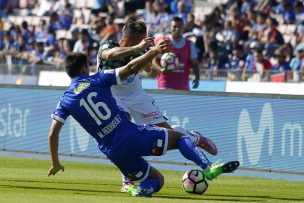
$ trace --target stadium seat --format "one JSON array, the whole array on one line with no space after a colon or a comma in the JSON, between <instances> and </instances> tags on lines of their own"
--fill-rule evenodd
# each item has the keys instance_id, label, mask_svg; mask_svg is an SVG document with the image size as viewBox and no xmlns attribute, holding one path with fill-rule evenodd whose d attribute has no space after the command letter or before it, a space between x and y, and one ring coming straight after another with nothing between
<instances>
[{"instance_id":1,"label":"stadium seat","mask_svg":"<svg viewBox=\"0 0 304 203\"><path fill-rule=\"evenodd\" d=\"M95 0L86 0L86 8L90 8L89 9L93 7L94 1Z\"/></svg>"},{"instance_id":2,"label":"stadium seat","mask_svg":"<svg viewBox=\"0 0 304 203\"><path fill-rule=\"evenodd\" d=\"M291 35L294 34L296 27L296 25L292 24L288 24L290 25L286 25L286 33Z\"/></svg>"},{"instance_id":3,"label":"stadium seat","mask_svg":"<svg viewBox=\"0 0 304 203\"><path fill-rule=\"evenodd\" d=\"M79 9L85 8L86 6L86 1L84 0L75 0L75 7Z\"/></svg>"},{"instance_id":4,"label":"stadium seat","mask_svg":"<svg viewBox=\"0 0 304 203\"><path fill-rule=\"evenodd\" d=\"M66 38L67 34L67 31L65 30L57 30L56 33L56 38L57 40L61 38Z\"/></svg>"}]
</instances>

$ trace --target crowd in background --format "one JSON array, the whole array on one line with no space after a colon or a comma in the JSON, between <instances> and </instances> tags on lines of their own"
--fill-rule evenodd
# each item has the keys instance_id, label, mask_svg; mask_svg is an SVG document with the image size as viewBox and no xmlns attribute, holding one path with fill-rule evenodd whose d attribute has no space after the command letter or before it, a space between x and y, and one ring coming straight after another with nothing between
<instances>
[{"instance_id":1,"label":"crowd in background","mask_svg":"<svg viewBox=\"0 0 304 203\"><path fill-rule=\"evenodd\" d=\"M195 42L201 66L201 73L208 73L208 78L221 77L230 80L277 81L301 81L304 64L304 6L302 0L244 0L210 1L206 3L215 4L215 7L204 8L196 6L193 0L132 0L126 1L113 0L0 0L0 64L6 64L6 66L1 66L0 73L23 74L35 75L43 68L42 63L55 70L60 70L66 55L73 51L84 52L89 56L90 64L95 67L99 43L110 39L119 41L124 24L129 21L142 20L147 24L150 37L169 32L171 17L178 16L183 19L185 26L185 35Z\"/></svg>"}]
</instances>

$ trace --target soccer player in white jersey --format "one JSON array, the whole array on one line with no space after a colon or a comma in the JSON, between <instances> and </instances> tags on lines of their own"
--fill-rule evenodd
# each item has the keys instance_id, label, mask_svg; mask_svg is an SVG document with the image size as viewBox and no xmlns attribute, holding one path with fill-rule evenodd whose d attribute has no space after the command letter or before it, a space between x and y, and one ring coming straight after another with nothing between
<instances>
[{"instance_id":1,"label":"soccer player in white jersey","mask_svg":"<svg viewBox=\"0 0 304 203\"><path fill-rule=\"evenodd\" d=\"M138 125L131 122L117 105L112 95L110 88L113 85L120 85L122 80L126 78L130 75L138 72L143 65L150 61L159 54L170 51L172 46L169 40L164 40L145 54L133 60L126 65L114 70L109 70L99 71L95 74L89 77L89 69L87 56L82 53L72 53L67 56L65 60L65 70L72 80L70 85L64 93L52 115L53 120L50 128L49 139L49 147L51 158L51 165L48 175L54 175L60 170L64 171L64 166L60 163L58 154L59 144L59 135L63 125L68 117L71 116L94 138L100 151L104 153L120 170L121 172L131 180L139 182L139 186L132 185L128 185L126 192L132 196L139 196L150 197L164 186L164 177L157 169L151 166L142 156L160 156L165 154L167 150L178 149L183 156L198 165L204 172L205 176L208 180L212 180L222 173L230 173L237 169L239 165L239 161L233 161L221 164L210 162L203 152L196 147L189 137L179 132L148 124Z\"/></svg>"},{"instance_id":2,"label":"soccer player in white jersey","mask_svg":"<svg viewBox=\"0 0 304 203\"><path fill-rule=\"evenodd\" d=\"M212 155L217 155L217 150L216 145L209 139L200 134L199 132L195 131L190 132L181 127L176 125L171 127L167 122L167 120L161 113L158 107L154 105L154 99L143 90L141 83L141 79L138 73L134 73L122 81L122 85L115 85L110 88L117 102L118 106L120 106L131 120L131 116L137 124L152 124L169 129L173 129L187 135L191 138L192 142ZM124 27L122 37L119 43L111 40L104 42L100 46L97 58L97 65L99 70L109 70L118 68L126 64L133 59L143 54L149 47L154 45L154 37L147 37L147 30L146 25L140 21L138 22L133 22L127 23ZM124 178L123 179L123 186L121 191L124 192L127 185L133 183Z\"/></svg>"}]
</instances>

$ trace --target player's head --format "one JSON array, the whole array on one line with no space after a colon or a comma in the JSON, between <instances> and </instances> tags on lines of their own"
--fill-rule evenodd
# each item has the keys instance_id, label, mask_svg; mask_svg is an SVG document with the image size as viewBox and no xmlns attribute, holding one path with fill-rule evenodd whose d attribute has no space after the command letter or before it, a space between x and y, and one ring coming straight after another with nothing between
<instances>
[{"instance_id":1,"label":"player's head","mask_svg":"<svg viewBox=\"0 0 304 203\"><path fill-rule=\"evenodd\" d=\"M133 46L139 44L143 39L147 37L147 28L143 21L138 21L136 22L130 22L125 25L123 29L122 38L120 42L120 45L123 46Z\"/></svg>"},{"instance_id":2,"label":"player's head","mask_svg":"<svg viewBox=\"0 0 304 203\"><path fill-rule=\"evenodd\" d=\"M178 39L182 38L182 37L184 30L184 24L182 18L178 17L173 17L171 21L170 29L172 36L173 39Z\"/></svg>"},{"instance_id":3,"label":"player's head","mask_svg":"<svg viewBox=\"0 0 304 203\"><path fill-rule=\"evenodd\" d=\"M67 56L65 60L65 70L67 74L68 74L70 78L75 78L76 76L83 75L89 75L89 70L88 59L86 55L82 53L74 52L68 55Z\"/></svg>"}]
</instances>

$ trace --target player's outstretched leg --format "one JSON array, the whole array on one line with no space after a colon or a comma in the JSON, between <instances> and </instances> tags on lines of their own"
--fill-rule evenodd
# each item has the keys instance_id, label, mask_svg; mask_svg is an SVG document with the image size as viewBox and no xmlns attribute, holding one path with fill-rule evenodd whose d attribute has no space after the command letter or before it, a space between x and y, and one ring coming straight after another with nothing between
<instances>
[{"instance_id":1,"label":"player's outstretched leg","mask_svg":"<svg viewBox=\"0 0 304 203\"><path fill-rule=\"evenodd\" d=\"M239 161L231 161L224 163L219 163L219 161L215 162L212 165L207 168L203 170L206 178L207 179L210 181L211 181L218 176L223 173L231 173L236 170L239 166L240 165Z\"/></svg>"},{"instance_id":2,"label":"player's outstretched leg","mask_svg":"<svg viewBox=\"0 0 304 203\"><path fill-rule=\"evenodd\" d=\"M207 179L211 180L215 178L219 175L223 173L230 173L236 170L239 166L239 162L237 161L232 161L225 163L218 163L220 162L211 163L202 151L197 148L190 139L190 138L184 135L185 136L179 136L181 135L177 132L168 130L169 136L168 150L173 149L175 148L173 147L177 147L180 151L183 156L188 159L192 161L202 168L203 169ZM174 142L177 142L177 146L174 146Z\"/></svg>"},{"instance_id":3,"label":"player's outstretched leg","mask_svg":"<svg viewBox=\"0 0 304 203\"><path fill-rule=\"evenodd\" d=\"M207 168L207 167L211 166L212 162L210 162L203 152L197 147L195 145L192 141L190 137L185 135L184 134L177 131L171 130L167 130L168 134L168 146L167 150L178 149L179 149L180 153L187 159L192 161L197 165L203 169Z\"/></svg>"},{"instance_id":4,"label":"player's outstretched leg","mask_svg":"<svg viewBox=\"0 0 304 203\"><path fill-rule=\"evenodd\" d=\"M212 155L216 155L218 151L217 152L217 148L214 142L210 139L205 137L200 133L197 131L192 131L190 132L178 125L175 125L171 126L174 130L183 134L189 137L194 144L207 152Z\"/></svg>"}]
</instances>

